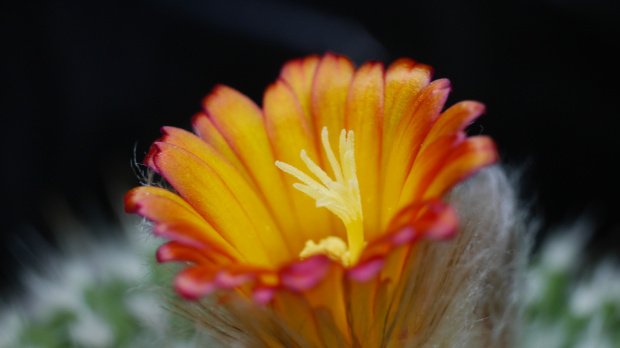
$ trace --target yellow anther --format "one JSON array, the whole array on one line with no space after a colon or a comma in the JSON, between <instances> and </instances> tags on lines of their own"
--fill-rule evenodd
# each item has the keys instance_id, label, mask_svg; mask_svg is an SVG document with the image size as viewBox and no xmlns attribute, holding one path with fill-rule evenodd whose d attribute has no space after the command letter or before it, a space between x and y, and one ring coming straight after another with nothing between
<instances>
[{"instance_id":1,"label":"yellow anther","mask_svg":"<svg viewBox=\"0 0 620 348\"><path fill-rule=\"evenodd\" d=\"M305 246L299 256L303 259L313 255L322 254L327 256L334 260L339 261L346 267L350 266L350 251L349 251L346 243L340 238L334 236L330 236L323 239L317 244L311 240L306 241Z\"/></svg>"}]
</instances>

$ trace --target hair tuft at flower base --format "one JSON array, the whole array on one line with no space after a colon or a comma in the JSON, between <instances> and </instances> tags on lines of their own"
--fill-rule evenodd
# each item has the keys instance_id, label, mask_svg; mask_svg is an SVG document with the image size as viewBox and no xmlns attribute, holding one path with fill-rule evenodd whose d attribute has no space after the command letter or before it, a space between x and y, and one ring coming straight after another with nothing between
<instances>
[{"instance_id":1,"label":"hair tuft at flower base","mask_svg":"<svg viewBox=\"0 0 620 348\"><path fill-rule=\"evenodd\" d=\"M513 194L501 169L494 167L479 171L499 160L494 142L487 136L466 136L464 129L486 110L481 103L466 100L443 110L451 86L447 79L432 80L432 68L409 59L398 59L386 69L382 63L369 62L356 69L348 58L330 53L291 61L284 65L277 80L266 88L261 108L233 88L219 85L203 100L203 111L193 117L194 133L172 127L162 127L163 136L153 144L143 163L163 177L175 192L153 186L136 187L125 195L125 211L138 214L153 222L153 234L169 240L157 250L158 262L181 261L187 265L176 277L174 286L181 296L199 303L186 305L186 312L223 344L237 344L250 347L464 347L511 346L517 333L510 318L517 318L518 307L512 298L516 288L519 241ZM478 172L471 180L457 185Z\"/></svg>"}]
</instances>

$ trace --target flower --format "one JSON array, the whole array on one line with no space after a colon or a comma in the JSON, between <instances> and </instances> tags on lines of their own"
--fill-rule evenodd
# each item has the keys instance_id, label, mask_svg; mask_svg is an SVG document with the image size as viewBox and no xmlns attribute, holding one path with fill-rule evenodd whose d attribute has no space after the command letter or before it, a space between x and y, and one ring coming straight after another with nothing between
<instances>
[{"instance_id":1,"label":"flower","mask_svg":"<svg viewBox=\"0 0 620 348\"><path fill-rule=\"evenodd\" d=\"M485 111L482 104L472 101L460 102L442 112L451 87L448 79L431 80L432 68L409 59L399 59L386 69L380 62L369 62L356 69L348 58L330 53L291 61L284 66L278 79L265 90L262 109L233 88L219 85L203 100L203 110L192 119L195 134L174 127L162 127L163 137L155 142L143 162L163 177L175 192L152 186L136 187L125 195L126 212L139 214L154 223L153 233L170 241L160 247L156 255L159 262L184 261L188 266L176 276L175 286L181 296L194 300L227 292L221 305L238 314L248 329L255 331L254 340L268 346L381 346L391 342L403 342L419 336L424 327L433 327L427 307L445 306L429 303L416 307L406 307L434 288L425 279L425 257L430 257L433 241L453 238L460 222L456 210L442 199L456 184L499 159L493 140L485 136L466 137L464 128Z\"/></svg>"}]
</instances>

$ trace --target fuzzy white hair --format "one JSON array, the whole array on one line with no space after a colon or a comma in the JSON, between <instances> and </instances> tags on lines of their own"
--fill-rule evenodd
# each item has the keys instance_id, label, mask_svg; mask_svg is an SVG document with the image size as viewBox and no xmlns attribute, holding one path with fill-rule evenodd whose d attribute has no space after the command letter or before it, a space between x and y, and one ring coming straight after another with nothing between
<instances>
[{"instance_id":1,"label":"fuzzy white hair","mask_svg":"<svg viewBox=\"0 0 620 348\"><path fill-rule=\"evenodd\" d=\"M454 188L447 198L458 211L460 219L460 229L455 241L433 244L423 263L433 268L426 273L433 278L426 281L436 290L428 301L446 301L445 310L425 342L412 342L411 347L515 347L520 336L523 286L530 241L525 222L525 212L518 207L514 185L499 165L482 170L469 180ZM441 281L449 273L449 281Z\"/></svg>"}]
</instances>

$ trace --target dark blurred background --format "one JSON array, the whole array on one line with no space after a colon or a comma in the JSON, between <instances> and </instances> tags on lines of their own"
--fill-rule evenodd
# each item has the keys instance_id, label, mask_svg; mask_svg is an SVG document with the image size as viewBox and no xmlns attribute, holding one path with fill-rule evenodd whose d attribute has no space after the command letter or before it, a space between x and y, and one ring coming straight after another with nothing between
<instances>
[{"instance_id":1,"label":"dark blurred background","mask_svg":"<svg viewBox=\"0 0 620 348\"><path fill-rule=\"evenodd\" d=\"M619 159L616 110L618 67L619 6L612 0L446 1L375 2L355 1L313 1L289 2L273 0L187 1L158 0L144 1L18 1L0 11L2 99L0 105L3 134L1 138L1 181L0 284L5 289L14 282L20 269L36 263L39 245L56 242L51 222L59 196L77 216L93 223L114 221L121 197L110 195L116 185L137 185L130 163L135 152L140 160L164 124L190 129L190 117L199 110L201 100L217 82L229 85L261 102L263 89L276 78L282 63L292 58L329 51L346 54L359 64L369 59L390 62L403 55L434 66L437 78L449 77L454 85L449 104L468 98L485 102L488 113L470 129L470 133L488 133L496 139L505 163L526 167L522 199L533 203L532 210L548 226L569 221L586 214L596 222L593 252L618 252L620 243L618 170L614 163Z\"/></svg>"}]
</instances>

